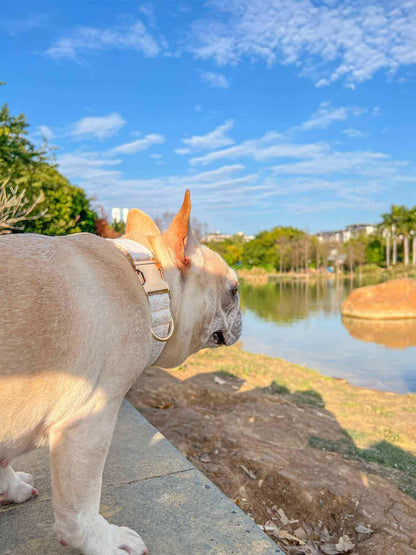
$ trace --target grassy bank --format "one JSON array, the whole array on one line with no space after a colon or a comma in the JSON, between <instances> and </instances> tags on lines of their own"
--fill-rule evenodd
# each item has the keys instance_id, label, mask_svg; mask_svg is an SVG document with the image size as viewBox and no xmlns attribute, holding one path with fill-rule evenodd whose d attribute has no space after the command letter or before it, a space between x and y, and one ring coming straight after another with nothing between
<instances>
[{"instance_id":1,"label":"grassy bank","mask_svg":"<svg viewBox=\"0 0 416 555\"><path fill-rule=\"evenodd\" d=\"M336 543L346 535L355 546L353 553L360 555L379 555L383 553L410 553L416 550L416 394L400 395L354 387L344 380L324 377L317 372L283 360L245 352L236 347L205 351L191 357L180 367L173 369L147 368L127 397L156 428L160 430L192 463L204 473L229 497L273 537L285 553L315 555L322 553L338 553Z\"/></svg>"},{"instance_id":2,"label":"grassy bank","mask_svg":"<svg viewBox=\"0 0 416 555\"><path fill-rule=\"evenodd\" d=\"M264 392L280 396L290 402L325 408L337 421L341 429L341 437L335 440L326 436L324 428L309 439L309 446L333 452L338 452L347 457L375 463L401 471L412 480L407 483L401 479L400 488L416 498L416 445L416 394L407 394L403 395L351 386L346 380L323 376L319 372L279 359L246 352L237 347L218 350L206 350L194 356L184 365L171 372L178 376L185 371L187 376L198 373L213 372L220 377L233 376L245 381L240 389L241 392L261 388Z\"/></svg>"}]
</instances>

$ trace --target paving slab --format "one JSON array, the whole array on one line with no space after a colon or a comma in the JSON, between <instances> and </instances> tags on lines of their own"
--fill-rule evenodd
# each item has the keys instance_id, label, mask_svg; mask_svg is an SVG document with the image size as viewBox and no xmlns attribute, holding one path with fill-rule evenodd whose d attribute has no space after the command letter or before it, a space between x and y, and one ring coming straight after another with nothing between
<instances>
[{"instance_id":1,"label":"paving slab","mask_svg":"<svg viewBox=\"0 0 416 555\"><path fill-rule=\"evenodd\" d=\"M112 523L131 527L141 534L152 555L245 554L283 554L266 534L178 451L125 400L121 410L104 473L101 512ZM13 461L13 468L34 474L36 487L40 490L38 497L20 505L11 505L0 508L0 553L6 555L44 555L61 554L74 555L77 551L62 547L58 542L52 530L53 524L48 449L40 449Z\"/></svg>"}]
</instances>

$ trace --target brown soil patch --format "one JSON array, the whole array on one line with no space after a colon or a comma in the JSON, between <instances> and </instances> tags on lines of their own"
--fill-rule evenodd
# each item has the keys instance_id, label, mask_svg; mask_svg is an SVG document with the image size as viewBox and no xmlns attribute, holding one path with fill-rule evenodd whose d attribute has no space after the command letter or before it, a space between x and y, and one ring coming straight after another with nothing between
<instances>
[{"instance_id":1,"label":"brown soil patch","mask_svg":"<svg viewBox=\"0 0 416 555\"><path fill-rule=\"evenodd\" d=\"M350 552L365 555L416 554L416 500L402 492L396 485L403 482L404 476L397 470L356 458L348 458L348 449L342 454L311 446L311 438L324 437L328 444L348 446L345 433L334 415L323 407L324 399L319 395L289 396L284 390L254 386L253 379L243 379L232 374L209 372L203 362L207 356L218 362L221 356L200 354L178 369L167 371L155 368L147 370L126 397L186 456L262 527L266 524L266 530L286 553L326 553L346 534L355 546ZM286 532L298 537L305 545L283 537ZM371 533L356 532L360 524L370 529ZM295 372L298 367L284 363ZM343 388L351 385L339 382ZM247 358L255 355L241 354Z\"/></svg>"}]
</instances>

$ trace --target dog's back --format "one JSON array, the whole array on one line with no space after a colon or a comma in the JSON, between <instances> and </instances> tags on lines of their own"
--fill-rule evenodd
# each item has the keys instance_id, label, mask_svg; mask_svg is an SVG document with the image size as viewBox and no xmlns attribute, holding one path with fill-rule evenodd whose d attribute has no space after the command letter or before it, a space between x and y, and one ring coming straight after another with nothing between
<instances>
[{"instance_id":1,"label":"dog's back","mask_svg":"<svg viewBox=\"0 0 416 555\"><path fill-rule=\"evenodd\" d=\"M136 330L131 330L131 322L137 321L139 300L131 296L143 294L142 288L134 282L135 276L125 268L123 256L103 239L87 234L68 237L50 237L29 234L5 236L0 239L0 404L0 461L13 444L13 451L20 453L47 441L48 431L53 424L73 413L99 391L102 379L120 365L125 344L124 356L128 356L129 340ZM113 322L123 322L125 327L112 329ZM122 287L126 280L133 280L133 287ZM141 321L147 322L145 313Z\"/></svg>"}]
</instances>

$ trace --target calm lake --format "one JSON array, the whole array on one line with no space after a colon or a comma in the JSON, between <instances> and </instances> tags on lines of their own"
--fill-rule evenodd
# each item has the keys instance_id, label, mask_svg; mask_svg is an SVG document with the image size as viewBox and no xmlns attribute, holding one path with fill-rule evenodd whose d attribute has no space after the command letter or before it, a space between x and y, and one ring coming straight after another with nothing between
<instances>
[{"instance_id":1,"label":"calm lake","mask_svg":"<svg viewBox=\"0 0 416 555\"><path fill-rule=\"evenodd\" d=\"M377 389L403 393L416 391L416 321L411 320L384 322L372 322L354 319L343 319L340 310L341 304L351 290L360 284L349 279L337 280L295 280L291 279L254 287L244 282L240 286L240 292L243 315L242 345L245 350L282 358L317 370L321 373L329 376L345 378L352 384Z\"/></svg>"}]
</instances>

